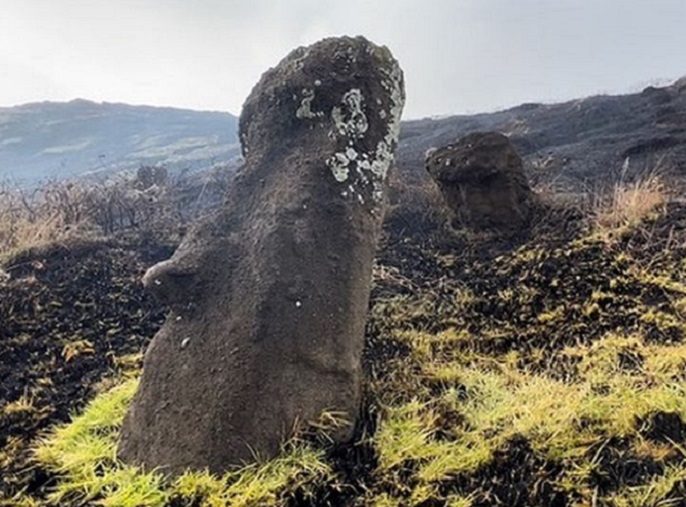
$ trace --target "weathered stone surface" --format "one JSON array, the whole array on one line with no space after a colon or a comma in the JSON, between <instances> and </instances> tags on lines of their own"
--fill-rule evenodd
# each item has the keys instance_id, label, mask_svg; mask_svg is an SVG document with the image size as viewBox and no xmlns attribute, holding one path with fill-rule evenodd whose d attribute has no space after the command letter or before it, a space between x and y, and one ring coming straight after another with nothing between
<instances>
[{"instance_id":1,"label":"weathered stone surface","mask_svg":"<svg viewBox=\"0 0 686 507\"><path fill-rule=\"evenodd\" d=\"M232 182L224 209L192 231L170 260L152 267L143 281L173 308L170 316L147 350L140 387L124 423L118 454L123 460L173 473L190 468L220 472L256 457L274 455L299 423L318 419L323 411L334 411L348 421L331 434L336 442L350 438L359 408L362 346L373 259L383 208L386 176L396 145L404 94L402 71L388 50L360 38L332 38L291 52L277 67L266 72L247 99L239 122L245 164Z\"/></svg>"},{"instance_id":2,"label":"weathered stone surface","mask_svg":"<svg viewBox=\"0 0 686 507\"><path fill-rule=\"evenodd\" d=\"M507 137L497 132L480 132L467 135L457 142L429 152L426 161L426 168L439 187L448 205L454 213L456 222L464 226L475 229L497 229L504 230L520 228L528 223L537 199L530 188L523 170L522 160Z\"/></svg>"},{"instance_id":3,"label":"weathered stone surface","mask_svg":"<svg viewBox=\"0 0 686 507\"><path fill-rule=\"evenodd\" d=\"M644 89L641 93L641 97L652 102L654 104L659 105L668 103L672 101L672 96L668 88L658 88L653 86L649 86Z\"/></svg>"}]
</instances>

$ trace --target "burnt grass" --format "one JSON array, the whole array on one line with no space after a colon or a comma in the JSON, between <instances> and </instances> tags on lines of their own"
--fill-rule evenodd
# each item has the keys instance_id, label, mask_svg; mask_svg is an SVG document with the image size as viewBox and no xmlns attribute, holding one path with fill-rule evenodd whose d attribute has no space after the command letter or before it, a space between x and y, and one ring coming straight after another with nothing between
<instances>
[{"instance_id":1,"label":"burnt grass","mask_svg":"<svg viewBox=\"0 0 686 507\"><path fill-rule=\"evenodd\" d=\"M543 214L529 231L515 235L475 235L438 227L431 223L408 223L390 214L378 258L370 307L397 295L424 302L428 309L391 324L372 312L368 323L364 365L369 381L382 382L394 360L410 359L408 346L386 335L390 325L437 332L458 327L479 338L468 345L483 355L500 356L516 349L523 367L562 379L574 379L578 372L575 360L558 361L561 349L601 338L609 332L642 332L653 343L682 343L685 328L669 283L645 273L668 273L686 259L686 206L672 203L664 213L609 243L592 239L580 212L561 209ZM30 461L30 448L42 431L67 420L98 392L104 382L140 368L140 355L164 319L165 310L144 291L139 280L147 267L171 254L172 248L134 242L111 241L55 246L17 256L3 267L9 277L0 283L0 408L24 400L20 409L0 410L0 500L24 492L41 499L55 479ZM454 476L438 485L439 497L423 506L444 505L443 499L452 493L472 495L474 507L572 506L578 499L556 486L562 465L542 459L523 436L512 439L494 453L492 461L471 473ZM330 461L339 479L336 485L322 484L305 492L293 491L283 502L294 506L358 504L365 492L394 488L375 475L378 456L367 438L376 431L381 403L368 392L355 442L330 450ZM597 463L589 487L605 492L646 484L670 463L635 454L626 441L609 436L601 449L590 449ZM686 443L686 424L678 414L660 412L635 422L643 438L658 443ZM645 358L625 350L621 367L639 369ZM668 496L680 506L686 485L678 481ZM670 319L645 319L647 309ZM412 481L412 463L407 463L407 480ZM445 414L449 426L459 414ZM431 386L438 395L446 386ZM467 294L458 305L455 294Z\"/></svg>"},{"instance_id":2,"label":"burnt grass","mask_svg":"<svg viewBox=\"0 0 686 507\"><path fill-rule=\"evenodd\" d=\"M140 279L146 267L170 254L170 248L120 244L113 242L86 242L52 247L26 253L10 260L4 268L10 278L0 284L0 406L22 399L28 404L23 410L0 411L0 495L11 496L22 489L36 490L44 486L49 479L41 470L28 464L30 443L40 432L57 423L65 422L93 396L99 382L141 365L138 357L163 321L165 312L142 288Z\"/></svg>"}]
</instances>

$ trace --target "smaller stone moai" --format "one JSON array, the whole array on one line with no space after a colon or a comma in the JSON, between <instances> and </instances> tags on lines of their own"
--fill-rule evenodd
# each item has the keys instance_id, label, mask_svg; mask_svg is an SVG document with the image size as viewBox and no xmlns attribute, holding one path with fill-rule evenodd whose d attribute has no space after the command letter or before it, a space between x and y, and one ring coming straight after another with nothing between
<instances>
[{"instance_id":1,"label":"smaller stone moai","mask_svg":"<svg viewBox=\"0 0 686 507\"><path fill-rule=\"evenodd\" d=\"M427 152L426 169L437 184L447 204L454 213L454 224L476 230L489 230L511 231L523 228L529 223L538 200L529 185L523 170L522 160L507 137L497 132L471 133L455 143Z\"/></svg>"},{"instance_id":2,"label":"smaller stone moai","mask_svg":"<svg viewBox=\"0 0 686 507\"><path fill-rule=\"evenodd\" d=\"M217 474L255 459L274 456L299 427L318 420L324 412L335 415L339 423L329 434L333 442L344 442L352 437L360 406L362 372L361 361L374 255L384 209L386 178L396 148L404 97L403 73L389 50L361 38L328 38L309 47L298 48L264 74L244 104L238 127L245 163L233 179L221 210L193 228L170 259L154 266L145 275L143 284L171 307L170 315L146 351L141 383L122 427L118 456L127 462L172 474L205 469Z\"/></svg>"}]
</instances>

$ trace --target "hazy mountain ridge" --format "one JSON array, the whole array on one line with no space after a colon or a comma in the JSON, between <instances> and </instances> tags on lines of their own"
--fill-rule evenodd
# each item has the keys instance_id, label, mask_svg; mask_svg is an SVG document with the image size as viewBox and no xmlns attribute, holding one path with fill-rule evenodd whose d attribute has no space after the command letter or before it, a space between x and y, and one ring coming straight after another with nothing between
<instances>
[{"instance_id":1,"label":"hazy mountain ridge","mask_svg":"<svg viewBox=\"0 0 686 507\"><path fill-rule=\"evenodd\" d=\"M425 178L424 157L427 149L448 144L473 131L499 131L509 136L525 160L530 177L536 182L552 182L576 188L625 173L630 175L652 170L665 170L686 176L686 77L669 86L661 88L649 87L637 94L596 96L555 104L525 104L499 112L404 121L396 158L399 170L412 177ZM237 118L227 113L102 103L75 100L67 103L37 103L0 109L0 177L31 184L41 179L71 177L90 172L132 169L144 164L162 164L171 170L184 169L199 170L234 160L240 153Z\"/></svg>"},{"instance_id":2,"label":"hazy mountain ridge","mask_svg":"<svg viewBox=\"0 0 686 507\"><path fill-rule=\"evenodd\" d=\"M170 169L205 169L216 163L229 161L240 153L237 137L237 118L227 113L194 111L179 109L74 100L66 103L48 102L34 103L8 108L0 108L0 177L28 185L47 178L63 178L77 176L90 172L113 171L136 168L144 164L163 164Z\"/></svg>"},{"instance_id":3,"label":"hazy mountain ridge","mask_svg":"<svg viewBox=\"0 0 686 507\"><path fill-rule=\"evenodd\" d=\"M664 88L647 87L641 93L613 96L607 95L595 96L554 104L525 104L500 112L404 122L397 157L400 168L412 172L423 172L425 150L450 143L471 132L495 130L508 135L526 161L531 176L535 181L556 182L577 188L580 184L592 184L623 172L632 175L647 171L668 171L686 176L686 77Z\"/></svg>"}]
</instances>

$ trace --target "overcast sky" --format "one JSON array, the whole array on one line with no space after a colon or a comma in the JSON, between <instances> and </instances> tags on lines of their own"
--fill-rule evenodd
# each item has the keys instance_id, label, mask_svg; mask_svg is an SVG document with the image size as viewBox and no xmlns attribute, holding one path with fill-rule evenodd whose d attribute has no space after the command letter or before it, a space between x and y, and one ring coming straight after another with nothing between
<instances>
[{"instance_id":1,"label":"overcast sky","mask_svg":"<svg viewBox=\"0 0 686 507\"><path fill-rule=\"evenodd\" d=\"M238 114L246 96L263 71L274 65L293 48L334 34L365 35L376 43L388 45L404 67L408 96L405 118L494 110L531 101L549 102L600 93L622 93L636 91L649 84L664 83L686 74L686 0L0 0L0 107L42 100L68 100L79 97L94 100L226 111Z\"/></svg>"}]
</instances>

